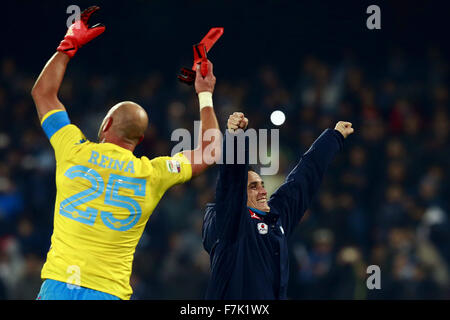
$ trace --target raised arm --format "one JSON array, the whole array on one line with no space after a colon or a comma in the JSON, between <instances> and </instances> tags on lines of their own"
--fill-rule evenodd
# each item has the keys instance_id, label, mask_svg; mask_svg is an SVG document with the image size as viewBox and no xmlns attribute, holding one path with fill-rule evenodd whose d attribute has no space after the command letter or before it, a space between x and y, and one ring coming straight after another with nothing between
<instances>
[{"instance_id":1,"label":"raised arm","mask_svg":"<svg viewBox=\"0 0 450 320\"><path fill-rule=\"evenodd\" d=\"M197 67L196 73L195 88L199 98L201 127L199 134L199 145L193 150L183 151L183 154L187 157L191 164L193 177L198 175L216 162L220 156L221 140L221 135L217 119L213 108L212 95L214 90L216 79L213 73L213 64L208 60L208 74L204 77L202 76L200 70L200 66ZM210 138L205 139L205 132L211 133L207 136Z\"/></svg>"},{"instance_id":2,"label":"raised arm","mask_svg":"<svg viewBox=\"0 0 450 320\"><path fill-rule=\"evenodd\" d=\"M67 65L70 59L67 55L59 52L56 52L45 66L33 87L31 92L37 111L40 121L44 115L53 110L65 110L64 106L59 100L57 95L66 70Z\"/></svg>"},{"instance_id":3,"label":"raised arm","mask_svg":"<svg viewBox=\"0 0 450 320\"><path fill-rule=\"evenodd\" d=\"M90 16L100 8L95 6L87 9L82 12L79 20L76 20L69 28L64 38L58 47L57 51L47 63L43 69L32 89L31 93L36 106L37 112L40 120L49 112L55 110L65 110L64 106L58 98L58 92L64 76L68 62L75 54L79 48L105 31L105 26L98 24L92 27L87 25Z\"/></svg>"},{"instance_id":4,"label":"raised arm","mask_svg":"<svg viewBox=\"0 0 450 320\"><path fill-rule=\"evenodd\" d=\"M338 151L342 150L343 146L343 140L354 131L350 122L339 121L334 129L326 129L315 141L307 152L303 155L298 163L295 167L289 174L283 184L274 192L269 201L269 207L276 207L281 214L283 225L288 236L290 235L311 203L320 185L326 170L329 165Z\"/></svg>"},{"instance_id":5,"label":"raised arm","mask_svg":"<svg viewBox=\"0 0 450 320\"><path fill-rule=\"evenodd\" d=\"M219 165L219 175L216 188L215 200L216 202L216 225L220 227L218 235L225 242L233 242L239 233L237 232L239 228L241 220L243 217L242 211L245 210L247 202L247 184L249 155L248 154L249 142L243 130L247 129L248 120L243 113L236 112L229 116L227 126L227 130L224 136L222 153L223 163ZM243 153L245 162L240 164L238 160ZM226 153L231 150L233 153L232 157ZM243 144L238 141L244 141ZM229 149L231 145L233 150Z\"/></svg>"}]
</instances>

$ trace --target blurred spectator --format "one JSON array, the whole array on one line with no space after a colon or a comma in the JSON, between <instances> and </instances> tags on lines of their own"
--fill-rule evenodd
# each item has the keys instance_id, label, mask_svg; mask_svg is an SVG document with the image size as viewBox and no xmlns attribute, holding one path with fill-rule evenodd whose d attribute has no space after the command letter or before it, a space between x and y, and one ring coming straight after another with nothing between
<instances>
[{"instance_id":1,"label":"blurred spectator","mask_svg":"<svg viewBox=\"0 0 450 320\"><path fill-rule=\"evenodd\" d=\"M17 287L20 282L21 276L23 272L24 266L24 256L20 253L20 249L18 243L14 237L4 237L0 239L0 283L2 283L6 289L6 296L8 299L12 299L14 295L14 291Z\"/></svg>"},{"instance_id":2,"label":"blurred spectator","mask_svg":"<svg viewBox=\"0 0 450 320\"><path fill-rule=\"evenodd\" d=\"M366 268L361 251L356 247L349 246L347 247L343 247L338 253L335 266L332 275L334 277L332 285L332 299L355 299L360 300L366 298L367 291L366 282Z\"/></svg>"},{"instance_id":3,"label":"blurred spectator","mask_svg":"<svg viewBox=\"0 0 450 320\"><path fill-rule=\"evenodd\" d=\"M302 283L299 286L300 291L296 297L302 299L330 299L329 290L330 284L330 271L333 265L334 259L334 235L329 229L320 229L315 231L313 237L313 242L311 250L307 250L304 246L299 245L294 248L294 252L296 260L298 273L298 280Z\"/></svg>"},{"instance_id":4,"label":"blurred spectator","mask_svg":"<svg viewBox=\"0 0 450 320\"><path fill-rule=\"evenodd\" d=\"M18 281L15 286L13 293L12 299L21 300L35 300L40 289L42 282L40 279L41 270L45 262L36 255L32 253L25 254L24 268L23 273Z\"/></svg>"}]
</instances>

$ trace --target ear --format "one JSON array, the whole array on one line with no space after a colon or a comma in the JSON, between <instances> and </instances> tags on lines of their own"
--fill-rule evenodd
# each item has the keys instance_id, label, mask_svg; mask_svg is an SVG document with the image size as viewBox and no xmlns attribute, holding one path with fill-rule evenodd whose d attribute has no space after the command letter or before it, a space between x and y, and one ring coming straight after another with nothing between
<instances>
[{"instance_id":1,"label":"ear","mask_svg":"<svg viewBox=\"0 0 450 320\"><path fill-rule=\"evenodd\" d=\"M136 144L138 145L143 141L144 137L144 135L142 135L139 139L138 143Z\"/></svg>"},{"instance_id":2,"label":"ear","mask_svg":"<svg viewBox=\"0 0 450 320\"><path fill-rule=\"evenodd\" d=\"M102 132L106 132L111 126L113 122L113 118L111 117L109 117L106 121L105 125L103 127Z\"/></svg>"}]
</instances>

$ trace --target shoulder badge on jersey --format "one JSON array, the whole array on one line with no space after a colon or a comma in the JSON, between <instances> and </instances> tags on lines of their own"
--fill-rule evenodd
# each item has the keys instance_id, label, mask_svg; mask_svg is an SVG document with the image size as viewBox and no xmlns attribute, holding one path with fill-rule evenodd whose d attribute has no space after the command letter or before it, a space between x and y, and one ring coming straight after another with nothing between
<instances>
[{"instance_id":1,"label":"shoulder badge on jersey","mask_svg":"<svg viewBox=\"0 0 450 320\"><path fill-rule=\"evenodd\" d=\"M174 173L180 173L181 169L181 166L179 161L175 160L166 160L167 167L169 172Z\"/></svg>"}]
</instances>

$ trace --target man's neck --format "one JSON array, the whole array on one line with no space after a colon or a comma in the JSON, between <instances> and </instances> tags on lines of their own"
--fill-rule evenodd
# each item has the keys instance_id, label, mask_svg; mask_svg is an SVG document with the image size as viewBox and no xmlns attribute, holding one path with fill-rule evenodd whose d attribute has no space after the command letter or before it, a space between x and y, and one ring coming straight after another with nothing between
<instances>
[{"instance_id":1,"label":"man's neck","mask_svg":"<svg viewBox=\"0 0 450 320\"><path fill-rule=\"evenodd\" d=\"M135 146L133 143L126 142L120 139L116 138L110 137L107 141L105 137L100 143L111 143L123 148L132 151L130 152L134 152Z\"/></svg>"}]
</instances>

